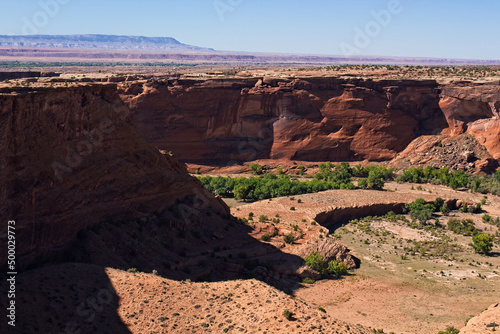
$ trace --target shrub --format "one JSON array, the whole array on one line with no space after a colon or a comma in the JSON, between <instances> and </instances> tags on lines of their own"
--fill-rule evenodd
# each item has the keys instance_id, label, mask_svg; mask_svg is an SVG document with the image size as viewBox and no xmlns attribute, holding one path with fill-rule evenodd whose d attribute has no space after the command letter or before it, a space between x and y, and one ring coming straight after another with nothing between
<instances>
[{"instance_id":1,"label":"shrub","mask_svg":"<svg viewBox=\"0 0 500 334\"><path fill-rule=\"evenodd\" d=\"M266 215L263 215L259 216L259 221L260 223L264 223L268 221L268 217Z\"/></svg>"},{"instance_id":2,"label":"shrub","mask_svg":"<svg viewBox=\"0 0 500 334\"><path fill-rule=\"evenodd\" d=\"M360 178L358 181L358 187L362 189L367 189L368 187L367 179L365 178Z\"/></svg>"},{"instance_id":3,"label":"shrub","mask_svg":"<svg viewBox=\"0 0 500 334\"><path fill-rule=\"evenodd\" d=\"M449 209L447 204L446 203L442 203L444 204L440 207L440 211L443 215L447 216L450 212L450 209Z\"/></svg>"},{"instance_id":4,"label":"shrub","mask_svg":"<svg viewBox=\"0 0 500 334\"><path fill-rule=\"evenodd\" d=\"M290 320L288 321L292 320L293 316L293 313L287 309L286 308L283 312L283 317L284 315L285 319Z\"/></svg>"},{"instance_id":5,"label":"shrub","mask_svg":"<svg viewBox=\"0 0 500 334\"><path fill-rule=\"evenodd\" d=\"M492 217L490 215L486 214L485 213L482 217L482 221L485 223L490 223L492 221Z\"/></svg>"},{"instance_id":6,"label":"shrub","mask_svg":"<svg viewBox=\"0 0 500 334\"><path fill-rule=\"evenodd\" d=\"M468 211L468 205L469 204L465 203L460 207L460 212L467 213Z\"/></svg>"},{"instance_id":7,"label":"shrub","mask_svg":"<svg viewBox=\"0 0 500 334\"><path fill-rule=\"evenodd\" d=\"M302 279L302 283L309 284L314 284L315 282L315 280L309 277L306 277Z\"/></svg>"},{"instance_id":8,"label":"shrub","mask_svg":"<svg viewBox=\"0 0 500 334\"><path fill-rule=\"evenodd\" d=\"M404 206L414 220L419 220L421 224L425 224L431 218L435 208L433 204L428 204L424 199L420 198L411 203Z\"/></svg>"},{"instance_id":9,"label":"shrub","mask_svg":"<svg viewBox=\"0 0 500 334\"><path fill-rule=\"evenodd\" d=\"M291 211L295 211L295 207L291 207L290 209Z\"/></svg>"},{"instance_id":10,"label":"shrub","mask_svg":"<svg viewBox=\"0 0 500 334\"><path fill-rule=\"evenodd\" d=\"M298 167L299 171L299 175L304 175L304 173L306 169L307 168L303 165L299 165Z\"/></svg>"},{"instance_id":11,"label":"shrub","mask_svg":"<svg viewBox=\"0 0 500 334\"><path fill-rule=\"evenodd\" d=\"M328 272L333 275L339 276L346 275L347 273L347 265L342 262L338 262L335 260L328 262Z\"/></svg>"},{"instance_id":12,"label":"shrub","mask_svg":"<svg viewBox=\"0 0 500 334\"><path fill-rule=\"evenodd\" d=\"M441 208L445 203L443 199L439 197L435 199L434 204L435 208Z\"/></svg>"},{"instance_id":13,"label":"shrub","mask_svg":"<svg viewBox=\"0 0 500 334\"><path fill-rule=\"evenodd\" d=\"M250 163L249 166L249 167L255 174L259 175L263 173L263 167L258 164L254 163Z\"/></svg>"},{"instance_id":14,"label":"shrub","mask_svg":"<svg viewBox=\"0 0 500 334\"><path fill-rule=\"evenodd\" d=\"M383 188L385 183L384 179L384 175L382 173L379 169L375 169L370 171L366 183L367 189L380 190L384 189Z\"/></svg>"},{"instance_id":15,"label":"shrub","mask_svg":"<svg viewBox=\"0 0 500 334\"><path fill-rule=\"evenodd\" d=\"M460 331L454 327L452 326L448 326L450 327L447 327L445 331L439 331L439 333L437 334L459 334Z\"/></svg>"},{"instance_id":16,"label":"shrub","mask_svg":"<svg viewBox=\"0 0 500 334\"><path fill-rule=\"evenodd\" d=\"M480 234L475 234L473 237L473 243L471 244L475 251L480 254L488 254L492 251L494 237L488 234L482 233L478 233Z\"/></svg>"},{"instance_id":17,"label":"shrub","mask_svg":"<svg viewBox=\"0 0 500 334\"><path fill-rule=\"evenodd\" d=\"M327 313L325 309L321 307L318 307L318 309L320 312Z\"/></svg>"},{"instance_id":18,"label":"shrub","mask_svg":"<svg viewBox=\"0 0 500 334\"><path fill-rule=\"evenodd\" d=\"M326 271L328 268L328 264L324 261L323 256L315 251L313 251L310 255L304 258L305 262L306 265L312 269L316 271L322 275L324 275Z\"/></svg>"},{"instance_id":19,"label":"shrub","mask_svg":"<svg viewBox=\"0 0 500 334\"><path fill-rule=\"evenodd\" d=\"M459 220L457 219L450 219L447 224L448 225L448 229L452 231L457 234L460 234L465 236L469 236L474 234L477 233L474 222L470 219Z\"/></svg>"},{"instance_id":20,"label":"shrub","mask_svg":"<svg viewBox=\"0 0 500 334\"><path fill-rule=\"evenodd\" d=\"M261 239L262 241L266 241L266 242L270 240L271 239L271 235L267 233L263 235L262 234Z\"/></svg>"},{"instance_id":21,"label":"shrub","mask_svg":"<svg viewBox=\"0 0 500 334\"><path fill-rule=\"evenodd\" d=\"M138 269L136 268L129 268L127 271L127 272L132 273L137 273L138 271Z\"/></svg>"},{"instance_id":22,"label":"shrub","mask_svg":"<svg viewBox=\"0 0 500 334\"><path fill-rule=\"evenodd\" d=\"M294 234L290 233L288 234L284 237L284 242L288 244L293 244L295 240Z\"/></svg>"}]
</instances>

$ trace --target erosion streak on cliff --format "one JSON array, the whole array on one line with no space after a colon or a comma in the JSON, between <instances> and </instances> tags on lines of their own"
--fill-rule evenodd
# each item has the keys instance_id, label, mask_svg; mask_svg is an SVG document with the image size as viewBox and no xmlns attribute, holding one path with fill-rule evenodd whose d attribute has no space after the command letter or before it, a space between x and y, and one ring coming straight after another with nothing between
<instances>
[{"instance_id":1,"label":"erosion streak on cliff","mask_svg":"<svg viewBox=\"0 0 500 334\"><path fill-rule=\"evenodd\" d=\"M183 167L174 158L160 154L157 149L146 142L129 122L130 111L117 95L115 85L81 85L76 87L62 88L4 88L0 93L0 148L2 152L0 163L2 173L0 218L4 221L16 219L16 241L19 246L17 252L18 263L22 267L32 263L35 258L66 246L82 229L107 219L134 218L148 216L155 212L160 213L187 196L202 198L204 205L215 212L226 213L226 207L210 195L205 197L200 183L188 175ZM4 251L0 257L0 267L6 264L6 254ZM5 233L1 235L1 242L6 240Z\"/></svg>"}]
</instances>

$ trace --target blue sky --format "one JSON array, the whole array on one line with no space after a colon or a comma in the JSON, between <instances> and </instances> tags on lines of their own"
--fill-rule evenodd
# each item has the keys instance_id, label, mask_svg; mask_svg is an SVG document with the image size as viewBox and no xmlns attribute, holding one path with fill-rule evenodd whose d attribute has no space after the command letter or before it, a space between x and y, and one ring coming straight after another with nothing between
<instances>
[{"instance_id":1,"label":"blue sky","mask_svg":"<svg viewBox=\"0 0 500 334\"><path fill-rule=\"evenodd\" d=\"M320 1L288 0L146 0L139 1L123 0L0 0L0 34L19 34L35 32L39 34L111 34L173 37L186 44L209 47L219 50L288 53L340 55L345 54L480 59L500 59L500 18L500 1L490 0L475 1L469 0L327 0Z\"/></svg>"}]
</instances>

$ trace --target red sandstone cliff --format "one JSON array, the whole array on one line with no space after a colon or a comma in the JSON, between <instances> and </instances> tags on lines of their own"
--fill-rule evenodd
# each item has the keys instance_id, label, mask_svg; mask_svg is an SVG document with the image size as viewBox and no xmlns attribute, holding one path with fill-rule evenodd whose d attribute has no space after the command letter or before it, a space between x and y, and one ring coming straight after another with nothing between
<instances>
[{"instance_id":1,"label":"red sandstone cliff","mask_svg":"<svg viewBox=\"0 0 500 334\"><path fill-rule=\"evenodd\" d=\"M390 160L421 135L440 134L458 135L466 131L475 137L495 159L500 159L500 130L498 116L500 88L497 83L480 85L459 83L440 86L434 81L403 80L399 81L325 78L282 79L274 78L249 78L245 79L140 81L120 85L120 94L133 112L132 121L147 140L162 149L173 151L181 161L203 163L225 163L236 161L260 159L325 160Z\"/></svg>"},{"instance_id":2,"label":"red sandstone cliff","mask_svg":"<svg viewBox=\"0 0 500 334\"><path fill-rule=\"evenodd\" d=\"M129 122L130 111L116 94L116 86L99 84L65 88L5 88L0 91L0 166L2 178L0 182L1 197L0 216L5 225L8 220L16 220L17 261L21 267L31 264L36 258L65 247L74 239L78 232L97 223L112 219L130 219L149 216L154 212L160 217L168 209L181 204L187 198L187 209L226 214L227 207L212 196L204 194L200 183L188 175L185 169L172 157L160 154L157 149L146 142ZM0 233L0 244L6 244L6 229ZM0 267L6 264L6 252L0 254ZM185 215L189 219L197 219L192 212Z\"/></svg>"},{"instance_id":3,"label":"red sandstone cliff","mask_svg":"<svg viewBox=\"0 0 500 334\"><path fill-rule=\"evenodd\" d=\"M251 79L151 81L122 85L121 95L133 112L132 120L142 134L160 148L173 151L181 161L226 163L231 160L250 160L263 158L309 160L388 160L402 150L419 134L440 132L447 124L439 106L437 83L430 81L377 81L354 79L320 78L294 79L257 78Z\"/></svg>"}]
</instances>

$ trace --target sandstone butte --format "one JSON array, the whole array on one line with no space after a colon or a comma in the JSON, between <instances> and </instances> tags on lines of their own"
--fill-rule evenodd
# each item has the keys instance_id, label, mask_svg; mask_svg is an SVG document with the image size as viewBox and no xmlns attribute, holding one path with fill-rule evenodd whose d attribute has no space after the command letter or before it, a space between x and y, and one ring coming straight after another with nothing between
<instances>
[{"instance_id":1,"label":"sandstone butte","mask_svg":"<svg viewBox=\"0 0 500 334\"><path fill-rule=\"evenodd\" d=\"M424 135L441 135L449 139L468 134L484 147L488 155L480 166L492 166L488 161L500 159L499 82L481 85L450 84L444 87L432 81L379 81L329 78L287 79L256 78L227 80L135 80L116 84L78 83L69 87L4 87L0 89L1 221L16 220L17 259L19 270L33 269L47 263L82 262L122 269L136 267L143 271L158 270L159 274L174 279L200 279L209 275L216 280L239 278L244 271L244 257L231 263L209 255L214 248L248 249L261 254L278 254L281 261L292 263L299 269L302 260L296 255L282 253L273 246L257 242L229 213L228 207L219 199L206 192L178 161L219 164L263 158L301 160L389 160L395 158L413 141ZM200 264L194 273L187 269L203 255L210 262L209 269ZM37 300L29 301L27 289L21 297L25 305L36 304ZM6 253L1 253L0 267L6 267ZM20 318L32 316L37 310L30 308ZM0 242L6 245L6 233L1 233ZM265 273L269 282L273 282L273 273ZM176 157L163 153L158 150L172 151Z\"/></svg>"}]
</instances>

